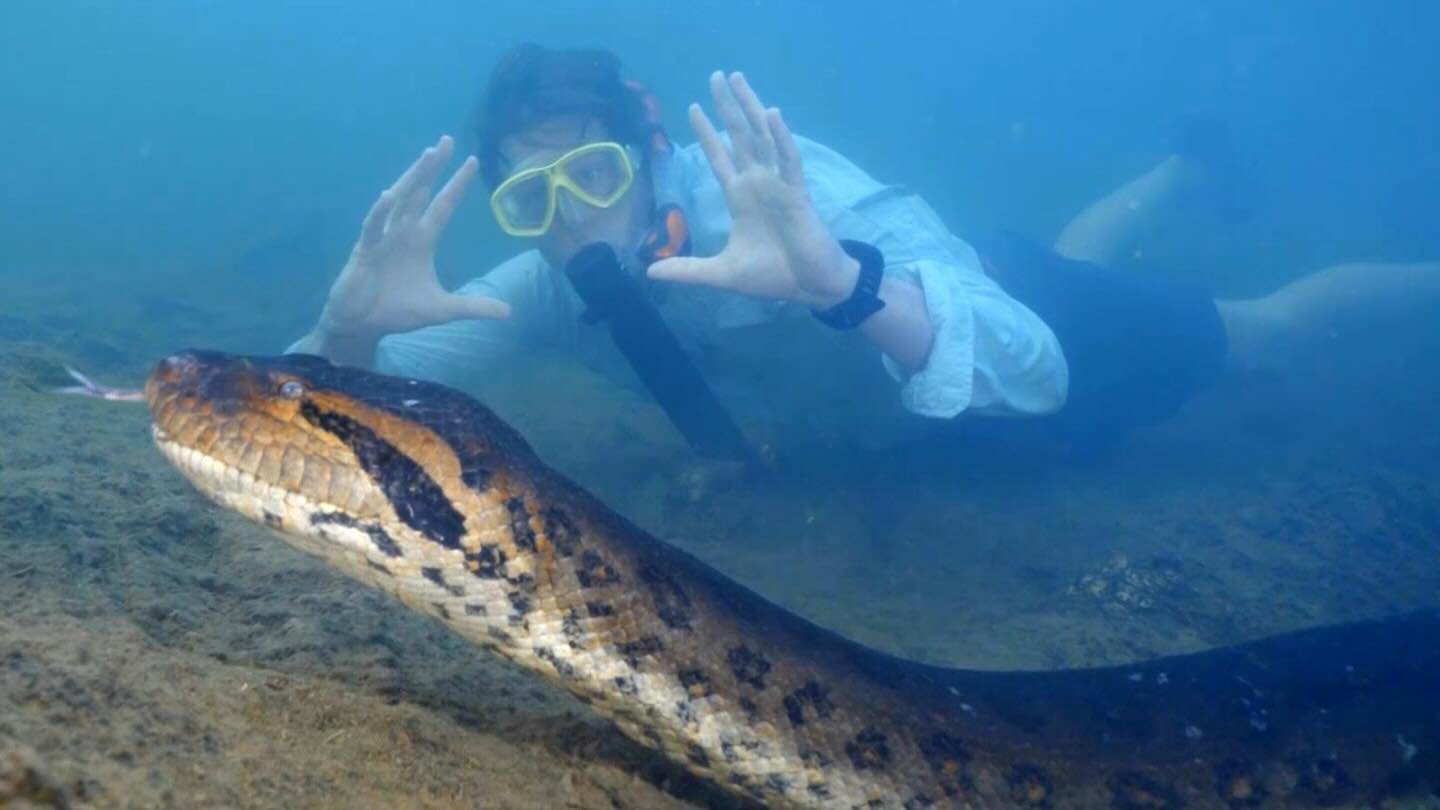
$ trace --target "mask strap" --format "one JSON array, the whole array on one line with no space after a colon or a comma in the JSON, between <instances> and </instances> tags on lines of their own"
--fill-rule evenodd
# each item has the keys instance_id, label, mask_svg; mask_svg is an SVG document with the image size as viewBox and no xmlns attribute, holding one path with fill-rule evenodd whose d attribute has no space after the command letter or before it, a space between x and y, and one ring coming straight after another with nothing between
<instances>
[{"instance_id":1,"label":"mask strap","mask_svg":"<svg viewBox=\"0 0 1440 810\"><path fill-rule=\"evenodd\" d=\"M672 153L673 146L664 129L662 112L658 100L653 93L641 83L633 79L625 81L625 86L639 97L642 109L643 127L646 133L645 145L651 155L668 155Z\"/></svg>"}]
</instances>

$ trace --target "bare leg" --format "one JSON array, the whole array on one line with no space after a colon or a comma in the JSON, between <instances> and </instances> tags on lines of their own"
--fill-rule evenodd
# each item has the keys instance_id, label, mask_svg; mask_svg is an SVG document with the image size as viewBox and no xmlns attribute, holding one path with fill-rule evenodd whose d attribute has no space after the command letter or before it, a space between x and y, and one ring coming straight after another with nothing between
<instances>
[{"instance_id":1,"label":"bare leg","mask_svg":"<svg viewBox=\"0 0 1440 810\"><path fill-rule=\"evenodd\" d=\"M1125 248L1136 243L1146 227L1153 221L1153 215L1183 196L1184 192L1192 188L1196 178L1197 169L1181 157L1171 155L1148 171L1088 206L1064 228L1054 243L1053 249L1062 256L1107 265L1112 264Z\"/></svg>"},{"instance_id":2,"label":"bare leg","mask_svg":"<svg viewBox=\"0 0 1440 810\"><path fill-rule=\"evenodd\" d=\"M1250 369L1277 368L1324 340L1364 331L1384 323L1431 315L1440 303L1440 262L1417 263L1356 263L1333 266L1306 276L1262 298L1243 300L1220 300L1216 302L1230 340L1230 357L1235 367Z\"/></svg>"}]
</instances>

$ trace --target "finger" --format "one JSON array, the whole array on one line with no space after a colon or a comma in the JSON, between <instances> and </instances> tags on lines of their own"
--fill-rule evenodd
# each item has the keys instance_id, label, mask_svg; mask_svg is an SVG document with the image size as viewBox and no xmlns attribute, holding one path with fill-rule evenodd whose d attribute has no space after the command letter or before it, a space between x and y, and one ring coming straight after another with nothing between
<instances>
[{"instance_id":1,"label":"finger","mask_svg":"<svg viewBox=\"0 0 1440 810\"><path fill-rule=\"evenodd\" d=\"M441 308L443 321L473 319L504 319L510 316L511 310L508 304L500 300L489 297L447 293Z\"/></svg>"},{"instance_id":2,"label":"finger","mask_svg":"<svg viewBox=\"0 0 1440 810\"><path fill-rule=\"evenodd\" d=\"M444 229L464 196L477 172L478 160L470 155L435 197L426 210L421 221L422 225L432 233L439 233Z\"/></svg>"},{"instance_id":3,"label":"finger","mask_svg":"<svg viewBox=\"0 0 1440 810\"><path fill-rule=\"evenodd\" d=\"M433 148L431 159L423 165L416 174L413 185L408 194L397 202L397 214L407 219L417 219L421 217L430 199L433 186L451 159L453 152L453 139L443 135Z\"/></svg>"},{"instance_id":4,"label":"finger","mask_svg":"<svg viewBox=\"0 0 1440 810\"><path fill-rule=\"evenodd\" d=\"M396 185L396 201L391 220L415 218L420 215L429 198L430 189L451 156L454 141L448 136L442 136L435 146L427 148Z\"/></svg>"},{"instance_id":5,"label":"finger","mask_svg":"<svg viewBox=\"0 0 1440 810\"><path fill-rule=\"evenodd\" d=\"M721 268L715 258L673 257L653 263L647 270L647 276L653 280L714 286L720 275Z\"/></svg>"},{"instance_id":6,"label":"finger","mask_svg":"<svg viewBox=\"0 0 1440 810\"><path fill-rule=\"evenodd\" d=\"M753 138L748 122L736 101L722 72L717 71L711 75L710 81L712 96L722 123L730 137L734 165L742 171L755 161L752 144Z\"/></svg>"},{"instance_id":7,"label":"finger","mask_svg":"<svg viewBox=\"0 0 1440 810\"><path fill-rule=\"evenodd\" d=\"M737 72L730 75L729 84L731 92L747 122L748 128L752 135L752 144L756 159L768 166L775 163L776 149L767 124L765 109L743 74Z\"/></svg>"},{"instance_id":8,"label":"finger","mask_svg":"<svg viewBox=\"0 0 1440 810\"><path fill-rule=\"evenodd\" d=\"M803 161L793 134L789 129L778 108L770 108L766 113L766 119L776 147L779 168L782 178L790 185L805 185Z\"/></svg>"},{"instance_id":9,"label":"finger","mask_svg":"<svg viewBox=\"0 0 1440 810\"><path fill-rule=\"evenodd\" d=\"M364 248L371 248L379 244L385 233L385 227L395 199L392 191L388 189L381 193L363 220L359 245Z\"/></svg>"},{"instance_id":10,"label":"finger","mask_svg":"<svg viewBox=\"0 0 1440 810\"><path fill-rule=\"evenodd\" d=\"M412 190L418 177L428 164L434 161L436 152L446 141L449 136L442 136L436 143L425 148L422 152L391 186L388 190L398 197Z\"/></svg>"},{"instance_id":11,"label":"finger","mask_svg":"<svg viewBox=\"0 0 1440 810\"><path fill-rule=\"evenodd\" d=\"M692 104L689 110L689 119L698 141L714 173L722 188L728 185L735 174L736 170L727 147L702 109L698 104Z\"/></svg>"}]
</instances>

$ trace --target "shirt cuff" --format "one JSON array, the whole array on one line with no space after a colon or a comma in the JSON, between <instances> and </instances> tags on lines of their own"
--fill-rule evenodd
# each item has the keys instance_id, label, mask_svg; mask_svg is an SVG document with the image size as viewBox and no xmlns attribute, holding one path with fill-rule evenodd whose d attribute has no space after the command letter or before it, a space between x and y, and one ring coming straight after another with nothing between
<instances>
[{"instance_id":1,"label":"shirt cuff","mask_svg":"<svg viewBox=\"0 0 1440 810\"><path fill-rule=\"evenodd\" d=\"M921 287L933 335L931 350L924 367L909 376L889 355L881 355L882 363L891 377L902 384L900 391L902 405L908 410L921 416L949 419L966 410L972 402L974 381L974 314L961 291L946 280L956 274L931 261L920 261L897 270Z\"/></svg>"}]
</instances>

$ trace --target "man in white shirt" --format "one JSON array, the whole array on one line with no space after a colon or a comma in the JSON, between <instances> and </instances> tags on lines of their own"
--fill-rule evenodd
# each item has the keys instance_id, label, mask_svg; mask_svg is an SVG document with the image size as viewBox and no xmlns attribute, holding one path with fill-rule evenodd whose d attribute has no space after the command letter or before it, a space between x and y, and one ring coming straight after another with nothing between
<instances>
[{"instance_id":1,"label":"man in white shirt","mask_svg":"<svg viewBox=\"0 0 1440 810\"><path fill-rule=\"evenodd\" d=\"M1054 251L1006 239L981 252L950 233L928 205L904 188L879 184L836 152L791 134L778 109L764 107L741 74L712 74L709 89L727 135L721 136L697 104L688 111L699 144L677 150L665 137L645 91L622 79L618 60L609 52L523 45L511 51L493 71L483 106L479 150L431 197L454 146L447 136L428 149L376 203L314 329L290 347L340 362L467 387L518 351L557 349L622 382L634 382L624 358L582 318L585 307L562 271L587 244L607 243L625 266L643 277L657 308L683 347L723 343L733 330L781 320L810 331L855 329L893 379L896 399L911 414L945 420L967 412L1056 419L1078 432L1112 434L1166 417L1217 376L1228 352L1271 353L1279 334L1328 318L1356 286L1374 289L1376 276L1350 266L1316 274L1325 284L1299 283L1257 302L1215 302L1202 290L1104 269L1105 254L1153 199L1172 194L1193 170L1182 157L1173 158L1089 209L1063 234ZM450 294L439 285L433 263L435 242L478 171L495 190L491 205L503 230L533 239L535 246ZM646 247L667 240L671 216L682 217L691 255L647 255ZM1433 289L1440 274L1428 266L1411 266L1379 286L1400 289L1422 277Z\"/></svg>"}]
</instances>

